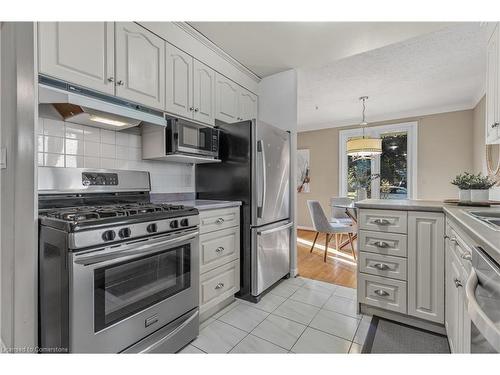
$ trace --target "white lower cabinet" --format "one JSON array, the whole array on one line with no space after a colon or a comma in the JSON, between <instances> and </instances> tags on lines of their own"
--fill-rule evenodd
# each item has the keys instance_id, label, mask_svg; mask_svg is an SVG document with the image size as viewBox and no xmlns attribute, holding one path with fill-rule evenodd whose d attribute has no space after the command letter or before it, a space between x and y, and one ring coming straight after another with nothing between
<instances>
[{"instance_id":1,"label":"white lower cabinet","mask_svg":"<svg viewBox=\"0 0 500 375\"><path fill-rule=\"evenodd\" d=\"M367 305L408 315L404 318L413 317L433 323L444 324L444 214L440 212L366 209L359 209L359 224L358 291L358 302Z\"/></svg>"},{"instance_id":2,"label":"white lower cabinet","mask_svg":"<svg viewBox=\"0 0 500 375\"><path fill-rule=\"evenodd\" d=\"M224 307L225 303L233 298L240 288L240 207L234 207L200 211L200 236L199 240L200 274L200 315L202 320L215 313L219 307Z\"/></svg>"},{"instance_id":3,"label":"white lower cabinet","mask_svg":"<svg viewBox=\"0 0 500 375\"><path fill-rule=\"evenodd\" d=\"M468 275L467 255L470 255L470 251L465 244L466 243L448 224L447 229L445 269L445 291L446 295L445 302L445 325L451 352L454 353L470 353L470 335L471 323L468 315L466 297L464 288Z\"/></svg>"}]
</instances>

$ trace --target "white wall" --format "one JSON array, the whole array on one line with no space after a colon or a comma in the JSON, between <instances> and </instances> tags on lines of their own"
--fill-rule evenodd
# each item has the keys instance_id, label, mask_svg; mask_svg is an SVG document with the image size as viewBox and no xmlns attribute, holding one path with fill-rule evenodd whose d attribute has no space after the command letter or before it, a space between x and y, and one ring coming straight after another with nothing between
<instances>
[{"instance_id":1,"label":"white wall","mask_svg":"<svg viewBox=\"0 0 500 375\"><path fill-rule=\"evenodd\" d=\"M47 111L40 115L37 138L38 160L38 165L43 166L137 170L144 170L150 172L153 193L194 192L194 169L192 165L159 161L142 161L142 143L141 136L137 129L132 133L112 131L86 126L73 124L56 119L55 115Z\"/></svg>"},{"instance_id":2,"label":"white wall","mask_svg":"<svg viewBox=\"0 0 500 375\"><path fill-rule=\"evenodd\" d=\"M298 123L297 104L297 74L295 70L289 70L284 72L278 73L264 78L260 81L258 89L259 101L258 115L259 119L265 122L291 132L291 174L290 178L291 190L291 208L290 213L295 223L292 233L291 242L291 276L297 275L296 231L297 215L296 211L297 201L297 196L295 188L296 174L297 127Z\"/></svg>"}]
</instances>

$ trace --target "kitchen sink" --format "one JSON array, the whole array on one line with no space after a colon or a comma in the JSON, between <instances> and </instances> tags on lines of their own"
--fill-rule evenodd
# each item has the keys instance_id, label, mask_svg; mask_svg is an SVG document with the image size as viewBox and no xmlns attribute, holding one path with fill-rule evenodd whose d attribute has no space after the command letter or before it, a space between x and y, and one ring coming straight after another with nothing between
<instances>
[{"instance_id":1,"label":"kitchen sink","mask_svg":"<svg viewBox=\"0 0 500 375\"><path fill-rule=\"evenodd\" d=\"M500 230L500 210L498 211L473 211L467 212L467 214L473 217L478 220L479 220L496 230Z\"/></svg>"}]
</instances>

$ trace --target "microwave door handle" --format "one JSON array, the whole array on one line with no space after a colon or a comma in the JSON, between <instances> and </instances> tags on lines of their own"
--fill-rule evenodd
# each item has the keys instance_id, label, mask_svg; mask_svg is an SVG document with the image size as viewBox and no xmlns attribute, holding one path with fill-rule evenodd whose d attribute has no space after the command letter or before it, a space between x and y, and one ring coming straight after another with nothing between
<instances>
[{"instance_id":1,"label":"microwave door handle","mask_svg":"<svg viewBox=\"0 0 500 375\"><path fill-rule=\"evenodd\" d=\"M156 241L153 243L147 243L137 248L137 243L127 245L125 249L121 248L111 252L109 250L105 250L89 255L83 255L75 257L74 263L84 265L90 265L112 261L117 259L124 260L153 253L161 250L165 250L165 246L170 246L196 238L198 231L179 237L173 239Z\"/></svg>"},{"instance_id":2,"label":"microwave door handle","mask_svg":"<svg viewBox=\"0 0 500 375\"><path fill-rule=\"evenodd\" d=\"M257 151L262 154L261 155L261 202L259 203L258 210L258 217L262 219L263 215L264 206L266 199L266 185L267 187L266 178L266 170L265 172L266 165L266 161L264 148L264 144L263 140L259 140L257 143Z\"/></svg>"},{"instance_id":3,"label":"microwave door handle","mask_svg":"<svg viewBox=\"0 0 500 375\"><path fill-rule=\"evenodd\" d=\"M498 351L500 352L500 327L492 321L482 309L477 301L475 294L475 291L479 283L479 280L476 272L473 267L467 281L465 290L467 299L468 311L471 320L490 344Z\"/></svg>"}]
</instances>

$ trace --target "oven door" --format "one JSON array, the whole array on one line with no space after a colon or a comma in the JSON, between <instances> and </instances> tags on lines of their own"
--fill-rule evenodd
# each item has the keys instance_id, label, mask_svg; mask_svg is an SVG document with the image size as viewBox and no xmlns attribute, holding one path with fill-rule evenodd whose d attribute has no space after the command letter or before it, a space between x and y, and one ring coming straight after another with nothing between
<instances>
[{"instance_id":1,"label":"oven door","mask_svg":"<svg viewBox=\"0 0 500 375\"><path fill-rule=\"evenodd\" d=\"M176 150L182 153L187 153L213 157L218 158L218 145L219 139L217 130L213 128L191 122L178 119L175 123L176 129Z\"/></svg>"},{"instance_id":2,"label":"oven door","mask_svg":"<svg viewBox=\"0 0 500 375\"><path fill-rule=\"evenodd\" d=\"M186 234L166 235L145 240L128 243L122 246L106 248L84 253L73 253L71 259L72 263L70 285L70 351L100 353L107 352L118 353L198 306L198 284L199 280L198 265L198 232L194 230Z\"/></svg>"}]
</instances>

